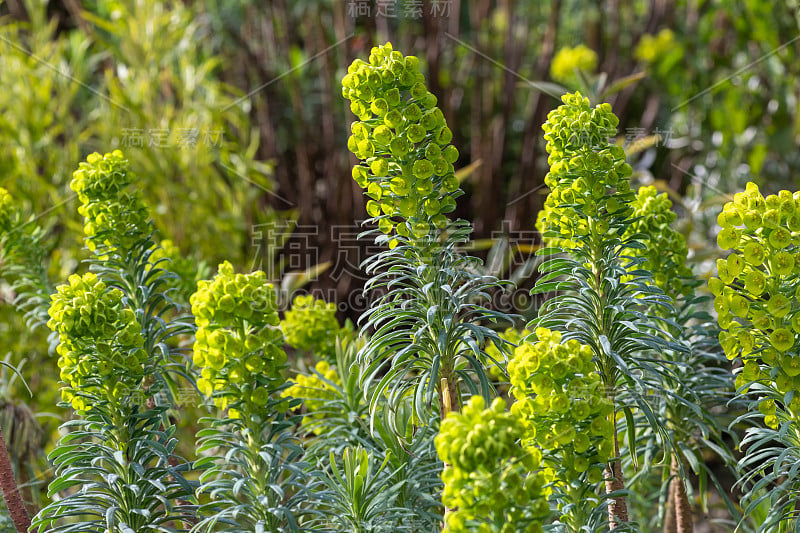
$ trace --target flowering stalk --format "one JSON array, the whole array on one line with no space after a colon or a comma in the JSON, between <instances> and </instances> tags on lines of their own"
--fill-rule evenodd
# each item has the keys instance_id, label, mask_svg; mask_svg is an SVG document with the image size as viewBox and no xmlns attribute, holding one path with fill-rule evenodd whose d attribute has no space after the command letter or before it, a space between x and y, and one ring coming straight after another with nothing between
<instances>
[{"instance_id":1,"label":"flowering stalk","mask_svg":"<svg viewBox=\"0 0 800 533\"><path fill-rule=\"evenodd\" d=\"M361 161L353 170L353 177L369 198L366 209L376 227L376 242L387 244L389 249L364 262L371 277L365 290L387 289L365 314L364 327L375 329L359 358L367 368L363 385L371 394L371 411L374 419L379 399L387 393L391 413L396 413L401 402L411 402L415 418L422 423L429 419L428 408L436 394L440 416L460 409L462 387L467 387L489 399L490 387L485 368L487 359L482 346L488 342L501 343L496 333L480 321L506 321L509 317L483 307L489 291L499 285L496 279L475 274L471 267L478 260L460 255L455 247L467 239L472 227L465 221L450 221L446 215L455 209L455 199L462 194L453 167L459 152L450 143L452 136L434 95L426 89L417 58L404 56L387 44L372 49L368 62L355 59L342 81L344 97L351 101L351 109L359 120L353 123L348 147ZM379 385L372 390L368 385L375 380Z\"/></svg>"},{"instance_id":2,"label":"flowering stalk","mask_svg":"<svg viewBox=\"0 0 800 533\"><path fill-rule=\"evenodd\" d=\"M719 341L728 359L740 362L735 381L737 391L751 408L740 418L752 423L740 446L746 452L739 465L742 472L742 486L747 489L744 499L749 514L764 498L759 487L773 483L768 499L770 511L758 531L768 531L797 526L795 502L800 490L800 480L792 466L800 455L800 358L797 337L800 332L800 285L797 281L800 237L800 193L785 191L764 197L754 183L748 183L745 190L734 195L733 201L726 204L718 218L721 229L716 240L720 248L731 251L727 258L717 260L717 276L709 280L720 327Z\"/></svg>"},{"instance_id":3,"label":"flowering stalk","mask_svg":"<svg viewBox=\"0 0 800 533\"><path fill-rule=\"evenodd\" d=\"M608 444L615 455L606 468L606 493L610 496L608 520L612 530L628 520L626 499L620 492L624 487L616 427L617 413L635 404L659 433L666 435L663 424L656 419L648 402L638 391L652 386L652 379L664 374L664 364L651 364L652 359L641 355L670 344L663 338L670 338L650 312L661 307L669 308L669 301L653 283L651 275L636 268L626 251L644 248L637 236L625 236L626 230L633 221L631 203L634 197L628 178L632 171L622 148L608 143L608 137L616 128L618 121L607 103L592 107L587 99L576 93L562 96L564 104L550 113L543 127L551 169L544 180L551 190L536 225L542 233L545 247L539 254L551 257L540 266L541 275L534 289L535 294L559 291L557 295L544 303L537 318L529 325L560 331L566 340L575 339L592 349L595 368L601 378L605 397L612 409L608 416L613 430Z\"/></svg>"},{"instance_id":4,"label":"flowering stalk","mask_svg":"<svg viewBox=\"0 0 800 533\"><path fill-rule=\"evenodd\" d=\"M220 419L203 419L209 427L198 432L198 453L206 456L196 463L197 468L209 468L201 476L197 495L212 494L213 500L198 509L202 519L191 531L204 532L211 526L227 523L231 527L223 531L276 531L286 527L297 527L301 504L307 497L308 486L301 471L303 465L299 460L303 450L289 430L298 422L297 417L285 415L292 403L279 395L286 385L280 373L286 362L286 355L282 348L283 337L278 327L277 298L263 271L246 274L235 274L232 265L226 262L219 266L218 275L212 280L199 282L197 291L190 300L198 329L193 351L194 363L202 369L197 388L219 408L227 411L227 416Z\"/></svg>"},{"instance_id":5,"label":"flowering stalk","mask_svg":"<svg viewBox=\"0 0 800 533\"><path fill-rule=\"evenodd\" d=\"M524 422L526 430L521 442L543 456L547 475L553 486L563 512L561 520L573 533L579 533L590 525L592 510L598 504L593 490L602 479L605 466L614 455L613 440L614 424L610 417L614 407L606 396L600 376L595 370L591 348L572 339L563 342L561 333L538 327L535 332L536 342L525 341L517 348L508 364L512 395L515 399L510 411Z\"/></svg>"}]
</instances>

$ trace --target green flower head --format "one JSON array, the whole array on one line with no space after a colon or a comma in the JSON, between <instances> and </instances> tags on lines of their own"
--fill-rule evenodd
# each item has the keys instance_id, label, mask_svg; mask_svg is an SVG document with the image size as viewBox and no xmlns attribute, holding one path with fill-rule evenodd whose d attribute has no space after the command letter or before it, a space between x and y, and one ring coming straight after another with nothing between
<instances>
[{"instance_id":1,"label":"green flower head","mask_svg":"<svg viewBox=\"0 0 800 533\"><path fill-rule=\"evenodd\" d=\"M102 401L118 401L139 385L143 376L147 354L142 348L144 340L133 310L123 305L123 292L115 288L110 289L91 272L82 276L75 274L70 276L67 284L60 285L51 297L48 327L59 335L59 343L56 349L61 376L66 385L62 392L62 399L71 403L75 410L89 409L95 399Z\"/></svg>"},{"instance_id":2,"label":"green flower head","mask_svg":"<svg viewBox=\"0 0 800 533\"><path fill-rule=\"evenodd\" d=\"M102 258L111 253L124 253L147 237L151 231L148 212L138 192L127 190L136 178L129 171L129 165L120 150L103 155L96 153L89 155L86 162L82 162L74 173L70 186L77 194L82 204L78 209L79 213L84 216L84 231L89 249L98 252Z\"/></svg>"},{"instance_id":3,"label":"green flower head","mask_svg":"<svg viewBox=\"0 0 800 533\"><path fill-rule=\"evenodd\" d=\"M436 105L437 98L426 89L416 56L403 56L388 43L372 49L368 62L358 59L352 63L342 81L344 97L351 101L351 111L360 119L351 126L352 135L348 140L348 148L362 161L353 171L353 177L369 198L366 210L371 217L383 219L378 227L385 233L420 238L448 224L446 214L455 208L455 198L461 193L453 165L458 157L458 150L450 144L452 134L441 111ZM399 225L395 218L405 219Z\"/></svg>"},{"instance_id":4,"label":"green flower head","mask_svg":"<svg viewBox=\"0 0 800 533\"><path fill-rule=\"evenodd\" d=\"M256 414L266 414L267 400L272 391L280 387L283 382L280 372L287 359L282 347L282 335L278 327L277 298L271 284L267 283L265 274L261 271L248 274L236 274L230 262L220 264L217 276L209 281L200 281L190 301L198 328L193 349L193 361L202 371L197 383L200 393L213 398L215 404L222 409L229 408L229 417L234 418Z\"/></svg>"}]
</instances>

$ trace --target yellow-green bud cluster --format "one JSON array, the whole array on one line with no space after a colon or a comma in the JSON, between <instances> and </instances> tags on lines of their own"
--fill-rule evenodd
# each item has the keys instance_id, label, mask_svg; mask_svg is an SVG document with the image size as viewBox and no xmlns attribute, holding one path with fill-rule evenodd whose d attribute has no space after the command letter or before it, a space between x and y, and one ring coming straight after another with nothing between
<instances>
[{"instance_id":1,"label":"yellow-green bud cluster","mask_svg":"<svg viewBox=\"0 0 800 533\"><path fill-rule=\"evenodd\" d=\"M4 188L0 187L0 232L4 233L10 230L12 222L15 217L17 211L12 197L8 191Z\"/></svg>"},{"instance_id":2,"label":"yellow-green bud cluster","mask_svg":"<svg viewBox=\"0 0 800 533\"><path fill-rule=\"evenodd\" d=\"M543 128L550 170L545 177L545 183L551 191L537 220L537 228L543 235L554 231L557 235L544 237L546 246L574 248L576 242L590 235L603 235L617 231L612 219L620 219L630 216L633 196L628 179L633 170L625 161L625 154L622 147L609 144L608 137L617 131L618 120L607 102L592 108L587 98L575 93L562 96L564 104L549 113Z\"/></svg>"},{"instance_id":3,"label":"yellow-green bud cluster","mask_svg":"<svg viewBox=\"0 0 800 533\"><path fill-rule=\"evenodd\" d=\"M582 44L575 47L564 47L558 50L551 63L550 70L551 78L564 84L573 85L579 80L575 70L580 70L588 74L594 71L597 66L598 61L598 57L595 51Z\"/></svg>"},{"instance_id":4,"label":"yellow-green bud cluster","mask_svg":"<svg viewBox=\"0 0 800 533\"><path fill-rule=\"evenodd\" d=\"M320 361L315 366L315 372L309 375L297 374L292 385L283 391L282 396L288 398L299 398L303 400L306 407L307 413L303 420L302 424L307 424L313 420L325 419L325 413L320 411L326 401L334 398L336 393L334 387L331 383L341 386L341 379L335 368L331 367L326 361Z\"/></svg>"},{"instance_id":5,"label":"yellow-green bud cluster","mask_svg":"<svg viewBox=\"0 0 800 533\"><path fill-rule=\"evenodd\" d=\"M656 285L674 297L688 292L690 288L685 285L683 280L691 275L691 271L686 265L688 250L685 237L670 226L678 216L671 210L672 204L666 193L659 194L654 186L644 186L639 188L632 204L634 222L627 228L626 237L644 233L648 238L645 249L628 249L625 254L637 257L642 257L646 260L638 267L652 272Z\"/></svg>"},{"instance_id":6,"label":"yellow-green bud cluster","mask_svg":"<svg viewBox=\"0 0 800 533\"><path fill-rule=\"evenodd\" d=\"M271 284L267 283L265 273L260 271L249 274L235 274L232 265L227 261L219 265L219 272L213 280L203 280L198 283L198 289L189 301L198 327L193 350L193 361L201 370L201 378L196 382L200 393L213 398L215 404L222 409L230 407L228 412L231 419L254 414L264 415L269 396L283 381L279 372L286 362L286 355L282 348L282 335L278 327L277 298Z\"/></svg>"},{"instance_id":7,"label":"yellow-green bud cluster","mask_svg":"<svg viewBox=\"0 0 800 533\"><path fill-rule=\"evenodd\" d=\"M128 186L133 182L134 176L128 171L129 165L120 150L103 155L96 153L89 155L86 162L82 162L74 173L70 186L77 194L82 204L78 209L79 213L85 217L84 228L88 248L94 252L100 244L109 251L118 252L128 250L149 233L148 213L138 192L128 190Z\"/></svg>"},{"instance_id":8,"label":"yellow-green bud cluster","mask_svg":"<svg viewBox=\"0 0 800 533\"><path fill-rule=\"evenodd\" d=\"M603 469L613 453L613 424L610 418L614 407L606 397L601 378L596 371L591 348L572 339L563 343L560 332L537 328L536 332L537 342L523 344L516 349L513 358L508 365L512 395L516 399L510 410L526 424L526 445L537 446L546 452L545 458L552 468L564 471L561 479L574 479L585 473L589 482L600 482Z\"/></svg>"},{"instance_id":9,"label":"yellow-green bud cluster","mask_svg":"<svg viewBox=\"0 0 800 533\"><path fill-rule=\"evenodd\" d=\"M140 325L137 321L133 310L123 305L123 292L115 288L110 289L91 272L82 276L74 274L69 277L68 284L60 285L51 297L48 327L59 335L59 343L56 349L61 378L67 385L62 391L62 399L71 403L75 410L85 410L91 408L91 401L80 392L108 401L117 401L139 385L144 374L143 366L147 359L147 353L142 349L143 341Z\"/></svg>"},{"instance_id":10,"label":"yellow-green bud cluster","mask_svg":"<svg viewBox=\"0 0 800 533\"><path fill-rule=\"evenodd\" d=\"M443 228L447 223L446 214L454 210L459 184L452 167L458 157L458 150L450 144L452 134L433 94L427 91L417 57L401 55L388 44L372 48L368 63L358 59L352 63L342 81L344 97L351 101L351 110L360 119L351 126L352 135L348 140L348 148L361 160L361 164L353 168L353 177L369 198L366 209L369 215L378 219L379 228L387 235L396 229L399 235L423 238L435 228ZM390 217L401 217L405 221L396 225Z\"/></svg>"},{"instance_id":11,"label":"yellow-green bud cluster","mask_svg":"<svg viewBox=\"0 0 800 533\"><path fill-rule=\"evenodd\" d=\"M664 28L657 35L644 34L637 45L634 52L635 57L641 61L648 64L652 64L657 62L675 48L675 41L674 34L670 29Z\"/></svg>"},{"instance_id":12,"label":"yellow-green bud cluster","mask_svg":"<svg viewBox=\"0 0 800 533\"><path fill-rule=\"evenodd\" d=\"M335 340L341 329L336 316L336 304L317 299L310 295L299 295L293 301L291 310L287 311L281 324L281 328L284 334L286 343L293 348L313 352L319 356L333 357L335 353Z\"/></svg>"},{"instance_id":13,"label":"yellow-green bud cluster","mask_svg":"<svg viewBox=\"0 0 800 533\"><path fill-rule=\"evenodd\" d=\"M541 521L549 515L548 494L545 477L538 471L541 466L541 453L535 449L521 447L519 441L525 431L524 423L514 414L506 411L504 401L498 398L487 409L481 396L473 396L460 413L451 413L442 421L439 434L435 438L437 453L445 464L442 474L443 483L442 504L455 510L447 513L447 531L458 532L467 531L542 532ZM501 529L491 529L489 524L506 523Z\"/></svg>"},{"instance_id":14,"label":"yellow-green bud cluster","mask_svg":"<svg viewBox=\"0 0 800 533\"><path fill-rule=\"evenodd\" d=\"M744 367L737 377L736 386L745 388L752 382L770 383L781 395L794 390L794 400L786 407L795 416L800 416L800 357L797 353L797 335L800 331L800 286L797 282L797 273L800 269L800 194L782 190L776 195L762 196L756 184L748 183L745 191L734 194L734 200L726 204L717 219L721 229L717 237L719 248L732 251L727 258L717 260L717 277L709 279L709 287L714 296L714 305L721 329L720 342L729 360L744 358ZM766 408L765 423L775 427L774 404Z\"/></svg>"}]
</instances>

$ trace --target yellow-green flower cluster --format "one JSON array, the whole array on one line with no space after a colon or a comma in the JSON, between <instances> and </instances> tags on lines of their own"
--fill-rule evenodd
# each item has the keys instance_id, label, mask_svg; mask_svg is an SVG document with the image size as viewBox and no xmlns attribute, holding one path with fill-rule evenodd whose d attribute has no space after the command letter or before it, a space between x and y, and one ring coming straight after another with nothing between
<instances>
[{"instance_id":1,"label":"yellow-green flower cluster","mask_svg":"<svg viewBox=\"0 0 800 533\"><path fill-rule=\"evenodd\" d=\"M447 223L446 214L454 210L459 184L452 167L458 157L458 150L450 144L452 134L440 109L436 106L437 98L428 91L416 57L403 55L388 44L372 48L368 63L358 59L352 63L342 81L344 97L351 101L351 110L360 119L352 124L348 147L362 162L353 168L353 177L369 198L366 209L369 215L378 219L379 228L388 235L395 229L399 235L423 238L435 228L443 228ZM400 217L405 220L397 225L390 217Z\"/></svg>"},{"instance_id":2,"label":"yellow-green flower cluster","mask_svg":"<svg viewBox=\"0 0 800 533\"><path fill-rule=\"evenodd\" d=\"M510 410L526 424L526 445L539 447L545 451L546 464L556 470L565 470L561 479L575 479L585 472L590 483L601 481L603 469L613 453L613 424L610 417L614 407L606 397L601 378L595 370L591 348L572 339L563 343L560 332L537 328L536 332L537 342L523 344L517 348L508 366L512 395L516 399Z\"/></svg>"},{"instance_id":3,"label":"yellow-green flower cluster","mask_svg":"<svg viewBox=\"0 0 800 533\"><path fill-rule=\"evenodd\" d=\"M551 63L550 70L550 74L553 79L562 83L572 85L578 80L576 69L584 72L588 74L594 71L597 66L598 61L597 52L582 44L575 47L564 47L558 50Z\"/></svg>"},{"instance_id":4,"label":"yellow-green flower cluster","mask_svg":"<svg viewBox=\"0 0 800 533\"><path fill-rule=\"evenodd\" d=\"M128 190L128 186L133 182L134 177L128 170L130 166L120 150L115 151L104 155L97 153L89 155L86 162L82 162L74 173L70 186L77 194L82 204L78 209L79 213L85 217L84 228L88 248L94 252L100 244L104 249L100 251L104 257L109 252L125 252L149 233L148 213L138 192Z\"/></svg>"},{"instance_id":5,"label":"yellow-green flower cluster","mask_svg":"<svg viewBox=\"0 0 800 533\"><path fill-rule=\"evenodd\" d=\"M635 221L627 228L626 237L644 233L648 238L645 249L629 249L626 254L636 257L642 257L646 260L638 267L652 272L656 285L672 296L685 294L691 289L684 285L684 279L691 276L691 271L686 265L688 250L685 237L671 227L677 216L671 209L672 203L666 193L659 194L654 186L642 186L638 191L631 205L633 209L632 217Z\"/></svg>"},{"instance_id":6,"label":"yellow-green flower cluster","mask_svg":"<svg viewBox=\"0 0 800 533\"><path fill-rule=\"evenodd\" d=\"M11 227L12 221L16 213L16 207L12 197L8 191L4 188L0 187L0 232L7 232Z\"/></svg>"},{"instance_id":7,"label":"yellow-green flower cluster","mask_svg":"<svg viewBox=\"0 0 800 533\"><path fill-rule=\"evenodd\" d=\"M201 378L196 382L200 393L213 398L215 405L228 411L230 418L239 418L243 415L264 414L269 396L283 381L279 372L286 362L286 355L282 348L282 335L278 327L277 298L271 284L267 283L265 273L260 271L249 274L235 274L232 265L227 261L219 265L218 275L212 281L203 280L198 283L198 289L189 301L198 327L193 350L193 361L201 370Z\"/></svg>"},{"instance_id":8,"label":"yellow-green flower cluster","mask_svg":"<svg viewBox=\"0 0 800 533\"><path fill-rule=\"evenodd\" d=\"M315 372L309 375L297 374L292 385L283 391L282 396L289 398L299 398L303 400L307 410L307 414L302 423L307 424L312 420L325 418L325 413L320 412L326 401L334 398L336 393L333 384L341 386L341 379L335 368L331 367L326 361L320 361L315 366Z\"/></svg>"},{"instance_id":9,"label":"yellow-green flower cluster","mask_svg":"<svg viewBox=\"0 0 800 533\"><path fill-rule=\"evenodd\" d=\"M60 285L51 297L48 327L59 335L59 343L56 349L61 378L67 385L62 391L62 399L71 403L75 410L85 410L91 407L91 400L80 393L111 401L118 400L139 385L144 374L143 364L147 361L147 353L142 349L143 341L140 325L137 321L133 310L123 305L123 292L115 288L110 289L91 272L82 276L74 274L69 277L68 284Z\"/></svg>"},{"instance_id":10,"label":"yellow-green flower cluster","mask_svg":"<svg viewBox=\"0 0 800 533\"><path fill-rule=\"evenodd\" d=\"M439 456L446 465L442 473L444 484L442 502L445 507L453 509L446 517L448 531L455 532L471 531L542 532L541 521L549 515L548 494L545 477L538 471L541 466L541 453L535 449L521 447L519 441L526 431L523 422L514 414L506 411L504 401L498 398L487 409L481 396L473 396L460 413L451 413L442 421L439 434L435 438L435 445ZM490 524L506 524L494 530Z\"/></svg>"},{"instance_id":11,"label":"yellow-green flower cluster","mask_svg":"<svg viewBox=\"0 0 800 533\"><path fill-rule=\"evenodd\" d=\"M604 235L618 231L612 219L621 219L630 216L633 195L628 178L633 171L625 160L623 147L609 144L608 137L616 132L618 121L607 102L592 108L587 98L575 93L562 96L564 104L549 113L543 128L550 170L545 177L545 183L551 191L537 220L537 227L544 236L546 245L573 248L576 242L590 235Z\"/></svg>"},{"instance_id":12,"label":"yellow-green flower cluster","mask_svg":"<svg viewBox=\"0 0 800 533\"><path fill-rule=\"evenodd\" d=\"M645 63L651 64L656 62L667 54L675 45L674 33L669 29L665 28L655 35L647 34L643 35L636 47L634 53L635 57Z\"/></svg>"},{"instance_id":13,"label":"yellow-green flower cluster","mask_svg":"<svg viewBox=\"0 0 800 533\"><path fill-rule=\"evenodd\" d=\"M756 381L771 383L782 395L793 390L795 399L787 407L794 416L800 416L800 356L797 349L797 335L800 331L800 286L797 282L797 273L800 269L800 194L782 190L776 195L763 196L755 184L748 183L745 191L734 194L734 200L726 204L718 218L721 229L717 237L719 248L732 251L727 258L717 260L717 277L709 279L709 288L715 297L714 304L721 329L720 342L729 359L744 358L744 366L736 380L737 387L746 388L748 384ZM765 423L775 427L774 404L766 407Z\"/></svg>"},{"instance_id":14,"label":"yellow-green flower cluster","mask_svg":"<svg viewBox=\"0 0 800 533\"><path fill-rule=\"evenodd\" d=\"M291 310L287 311L281 324L281 328L284 334L286 343L293 348L312 352L319 356L330 357L335 356L335 340L341 329L335 314L337 309L335 304L326 302L309 295L299 295L293 301Z\"/></svg>"}]
</instances>

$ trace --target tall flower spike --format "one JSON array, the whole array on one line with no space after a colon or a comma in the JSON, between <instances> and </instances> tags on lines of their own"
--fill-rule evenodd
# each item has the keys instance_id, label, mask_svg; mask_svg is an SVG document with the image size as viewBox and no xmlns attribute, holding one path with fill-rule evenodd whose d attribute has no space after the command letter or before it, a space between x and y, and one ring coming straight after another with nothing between
<instances>
[{"instance_id":1,"label":"tall flower spike","mask_svg":"<svg viewBox=\"0 0 800 533\"><path fill-rule=\"evenodd\" d=\"M141 327L136 320L134 312L122 304L122 292L118 289L110 289L91 272L81 276L74 274L69 278L69 283L59 286L52 298L48 327L59 335L59 343L56 349L62 379L67 385L62 391L62 399L71 403L75 410L85 410L91 407L93 397L103 401L115 402L138 387L144 374L144 365L148 356L142 348L144 340L141 334Z\"/></svg>"},{"instance_id":2,"label":"tall flower spike","mask_svg":"<svg viewBox=\"0 0 800 533\"><path fill-rule=\"evenodd\" d=\"M535 226L542 233L547 247L575 248L576 241L584 239L591 234L615 233L619 228L617 223L631 215L630 203L634 197L628 179L632 172L630 165L626 163L624 149L608 143L608 137L617 131L618 120L607 102L592 108L588 99L577 93L562 96L563 105L550 112L543 127L550 170L545 177L545 184L551 189Z\"/></svg>"},{"instance_id":3,"label":"tall flower spike","mask_svg":"<svg viewBox=\"0 0 800 533\"><path fill-rule=\"evenodd\" d=\"M740 358L745 362L736 379L736 387L745 391L755 382L767 384L781 394L800 398L800 358L797 354L797 337L800 332L800 289L795 278L800 259L800 193L785 191L764 197L754 183L748 183L744 192L736 193L733 201L726 204L717 219L721 229L717 237L719 248L731 251L727 258L717 260L717 276L709 279L709 287L714 296L714 305L721 329L720 342L729 360ZM775 403L763 398L761 410L767 425L776 429L778 424ZM800 421L800 400L792 400L784 405L789 415Z\"/></svg>"},{"instance_id":4,"label":"tall flower spike","mask_svg":"<svg viewBox=\"0 0 800 533\"><path fill-rule=\"evenodd\" d=\"M649 236L645 249L631 249L626 252L630 256L643 258L644 262L638 267L652 272L656 285L674 298L691 290L684 282L692 273L686 262L688 251L685 237L670 226L677 216L671 209L672 205L666 192L659 194L654 186L644 186L639 188L632 203L634 221L628 228L625 237L641 234Z\"/></svg>"},{"instance_id":5,"label":"tall flower spike","mask_svg":"<svg viewBox=\"0 0 800 533\"><path fill-rule=\"evenodd\" d=\"M401 236L422 238L447 225L447 214L455 209L455 200L461 193L453 165L458 157L458 150L450 144L452 134L437 103L436 97L426 89L417 57L405 57L388 43L372 49L368 63L358 59L352 63L342 81L344 97L351 101L351 110L360 119L352 124L352 134L348 140L348 147L362 162L353 168L353 178L370 199L367 204L367 213L378 221L379 228L388 235L395 231ZM395 217L403 218L403 222L397 223Z\"/></svg>"},{"instance_id":6,"label":"tall flower spike","mask_svg":"<svg viewBox=\"0 0 800 533\"><path fill-rule=\"evenodd\" d=\"M148 219L148 212L138 192L127 190L136 178L129 171L129 164L120 150L102 155L95 153L88 156L86 162L82 162L74 173L70 186L77 194L82 204L78 209L79 213L85 217L84 229L87 247L91 250L98 253L101 259L106 258L108 254L123 254L150 235L151 229Z\"/></svg>"},{"instance_id":7,"label":"tall flower spike","mask_svg":"<svg viewBox=\"0 0 800 533\"><path fill-rule=\"evenodd\" d=\"M223 409L230 407L228 415L232 418L253 414L267 414L262 412L268 395L283 382L280 371L287 359L282 347L282 335L278 327L277 298L271 284L267 283L264 272L259 271L249 274L235 274L231 263L225 262L219 266L219 273L212 281L199 281L197 292L189 299L198 328L196 333L193 360L201 369L201 378L197 380L198 389L206 396L213 397L215 405Z\"/></svg>"},{"instance_id":8,"label":"tall flower spike","mask_svg":"<svg viewBox=\"0 0 800 533\"><path fill-rule=\"evenodd\" d=\"M524 532L538 533L542 531L542 522L550 514L547 499L549 492L544 475L540 473L542 455L537 449L521 447L518 442L525 432L523 423L517 415L506 411L504 401L497 397L488 408L481 396L473 396L465 406L462 413L450 413L442 423L440 431L434 440L438 455L447 464L441 475L445 485L441 499L445 506L455 510L448 512L446 520L447 530L453 532L479 531ZM488 524L505 524L499 529L489 529Z\"/></svg>"},{"instance_id":9,"label":"tall flower spike","mask_svg":"<svg viewBox=\"0 0 800 533\"><path fill-rule=\"evenodd\" d=\"M614 408L606 398L601 378L595 370L592 348L573 339L563 343L559 332L537 327L535 343L525 342L520 344L508 364L512 395L515 399L510 412L517 414L526 425L527 431L523 443L543 450L548 467L565 470L560 479L572 480L585 473L590 483L598 483L602 478L603 469L613 453L613 427L608 417Z\"/></svg>"}]
</instances>

